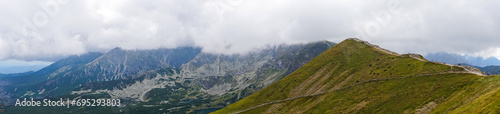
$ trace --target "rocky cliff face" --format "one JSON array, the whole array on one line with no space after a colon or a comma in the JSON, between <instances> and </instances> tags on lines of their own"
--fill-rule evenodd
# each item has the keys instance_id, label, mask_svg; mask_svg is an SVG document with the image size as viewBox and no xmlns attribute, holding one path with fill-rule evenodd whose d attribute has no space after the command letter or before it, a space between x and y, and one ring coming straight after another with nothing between
<instances>
[{"instance_id":1,"label":"rocky cliff face","mask_svg":"<svg viewBox=\"0 0 500 114\"><path fill-rule=\"evenodd\" d=\"M128 51L116 48L107 53L88 64L83 68L84 73L82 75L86 76L95 77L95 81L107 81L121 79L125 78L131 75L142 74L148 71L154 70L158 70L164 68L179 68L183 64L188 62L201 52L200 48L183 47L185 48L168 49L148 50L128 50Z\"/></svg>"}]
</instances>

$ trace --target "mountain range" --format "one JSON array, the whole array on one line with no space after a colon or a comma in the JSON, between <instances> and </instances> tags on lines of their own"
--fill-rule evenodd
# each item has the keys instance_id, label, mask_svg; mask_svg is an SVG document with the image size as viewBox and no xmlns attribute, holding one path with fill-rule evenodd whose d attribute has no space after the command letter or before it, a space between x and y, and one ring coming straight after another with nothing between
<instances>
[{"instance_id":1,"label":"mountain range","mask_svg":"<svg viewBox=\"0 0 500 114\"><path fill-rule=\"evenodd\" d=\"M16 74L0 75L0 97L6 102L9 113L210 113L265 113L498 113L500 102L500 78L495 75L487 75L478 69L491 73L497 67L472 67L466 64L455 65L436 62L429 57L425 58L418 54L399 54L355 38L350 38L338 44L327 41L312 42L307 44L279 45L254 50L246 54L236 54L230 55L207 53L196 47L182 47L170 49L138 50L124 50L117 47L106 53L98 53L94 52L62 59L38 71ZM12 107L15 98L54 99L64 98L73 99L95 99L102 98L121 99L122 106L115 107Z\"/></svg>"},{"instance_id":2,"label":"mountain range","mask_svg":"<svg viewBox=\"0 0 500 114\"><path fill-rule=\"evenodd\" d=\"M17 107L11 107L7 110L22 113L39 112L43 113L70 112L78 111L83 113L127 111L132 113L145 111L152 112L193 113L222 108L261 89L266 86L283 78L335 44L327 41L321 41L304 44L281 45L255 50L246 54L238 54L228 55L204 53L201 48L185 47L170 49L142 50L125 50L116 48L106 53L89 53L77 56L72 56L58 61L38 71L16 76L0 77L0 93L8 104L13 104L15 98L28 98L32 97L36 99L50 98L54 99L61 98L117 98L125 100L122 107L84 107L67 109L55 107L33 107L28 110Z\"/></svg>"}]
</instances>

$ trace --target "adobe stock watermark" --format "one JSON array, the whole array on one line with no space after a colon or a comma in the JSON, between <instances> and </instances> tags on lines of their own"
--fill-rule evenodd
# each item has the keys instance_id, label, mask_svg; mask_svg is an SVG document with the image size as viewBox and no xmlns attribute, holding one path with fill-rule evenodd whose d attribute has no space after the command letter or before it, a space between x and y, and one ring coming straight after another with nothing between
<instances>
[{"instance_id":1,"label":"adobe stock watermark","mask_svg":"<svg viewBox=\"0 0 500 114\"><path fill-rule=\"evenodd\" d=\"M216 3L211 7L213 7L217 15L221 22L222 21L224 20L224 15L227 11L231 11L235 9L236 7L241 5L243 1L244 0L217 0L215 1Z\"/></svg>"},{"instance_id":2,"label":"adobe stock watermark","mask_svg":"<svg viewBox=\"0 0 500 114\"><path fill-rule=\"evenodd\" d=\"M356 26L354 29L357 32L356 37L368 39L372 37L376 37L379 35L383 28L387 27L394 20L393 17L396 16L402 15L401 8L402 10L402 5L400 0L389 0L389 1L386 5L386 9L384 9L374 12L370 13L374 16L373 17L374 20L369 21L366 23L361 28ZM408 1L412 1L410 0L405 0Z\"/></svg>"},{"instance_id":3,"label":"adobe stock watermark","mask_svg":"<svg viewBox=\"0 0 500 114\"><path fill-rule=\"evenodd\" d=\"M65 5L70 1L68 0L42 0L44 1L39 1L39 5L41 9L37 11L30 17L32 18L27 17L22 19L23 23L21 34L23 35L23 37L27 38L40 35L38 33L39 29L44 27L50 22L51 18L55 17L59 12L60 10L61 5Z\"/></svg>"}]
</instances>

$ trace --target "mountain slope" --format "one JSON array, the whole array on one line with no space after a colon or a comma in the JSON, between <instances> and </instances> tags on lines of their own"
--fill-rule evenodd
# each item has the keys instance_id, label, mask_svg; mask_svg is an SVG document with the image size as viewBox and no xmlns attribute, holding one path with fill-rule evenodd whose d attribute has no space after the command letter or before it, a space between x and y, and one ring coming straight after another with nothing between
<instances>
[{"instance_id":1,"label":"mountain slope","mask_svg":"<svg viewBox=\"0 0 500 114\"><path fill-rule=\"evenodd\" d=\"M468 67L447 65L431 62L413 55L399 55L357 39L348 39L319 55L297 70L281 80L276 82L253 94L214 113L331 113L427 113L432 111L437 112L478 112L482 111L486 112L498 110L498 100L500 85L500 77L483 77L475 74L481 74ZM478 106L488 107L490 108L477 108Z\"/></svg>"}]
</instances>

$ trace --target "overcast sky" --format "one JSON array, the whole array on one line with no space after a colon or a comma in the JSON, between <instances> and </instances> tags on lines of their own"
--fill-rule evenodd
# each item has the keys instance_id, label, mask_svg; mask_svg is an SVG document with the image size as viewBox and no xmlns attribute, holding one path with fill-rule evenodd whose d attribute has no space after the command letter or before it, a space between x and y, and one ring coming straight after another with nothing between
<instances>
[{"instance_id":1,"label":"overcast sky","mask_svg":"<svg viewBox=\"0 0 500 114\"><path fill-rule=\"evenodd\" d=\"M93 51L99 51L103 52L119 46L124 49L142 49L173 48L181 46L201 46L205 52L230 54L235 53L244 53L255 48L284 43L293 43L326 40L338 42L350 37L357 37L401 54L411 52L424 54L438 52L447 52L487 57L491 56L500 57L500 0L494 0L34 0L10 0L0 3L0 56L0 60L16 59L21 60L43 60Z\"/></svg>"}]
</instances>

